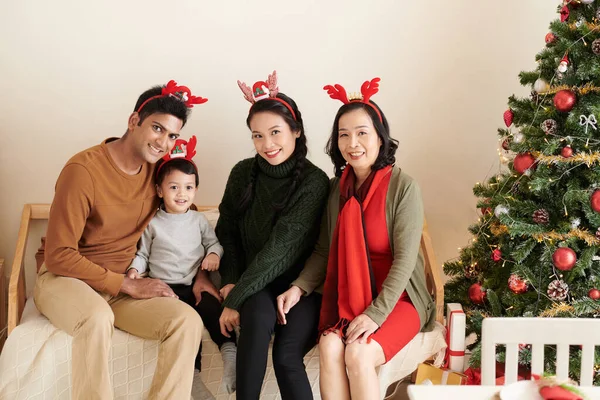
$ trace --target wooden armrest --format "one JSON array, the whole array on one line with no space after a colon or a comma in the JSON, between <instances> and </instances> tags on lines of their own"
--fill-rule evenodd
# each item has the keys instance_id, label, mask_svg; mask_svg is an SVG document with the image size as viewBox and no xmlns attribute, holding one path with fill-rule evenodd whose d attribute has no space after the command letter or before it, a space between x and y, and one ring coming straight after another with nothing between
<instances>
[{"instance_id":1,"label":"wooden armrest","mask_svg":"<svg viewBox=\"0 0 600 400\"><path fill-rule=\"evenodd\" d=\"M23 265L24 265L24 259L32 212L32 205L25 204L22 212L21 223L18 235L16 249L9 282L8 297L8 335L18 325L23 311L26 299L25 276Z\"/></svg>"},{"instance_id":2,"label":"wooden armrest","mask_svg":"<svg viewBox=\"0 0 600 400\"><path fill-rule=\"evenodd\" d=\"M5 340L7 336L7 324L6 285L6 281L4 267L4 260L0 258L0 351L4 344Z\"/></svg>"},{"instance_id":3,"label":"wooden armrest","mask_svg":"<svg viewBox=\"0 0 600 400\"><path fill-rule=\"evenodd\" d=\"M432 292L436 308L436 320L442 324L444 324L444 286L440 271L433 249L431 238L428 232L427 222L425 220L421 241L421 248L423 252L425 260L425 271L428 287Z\"/></svg>"}]
</instances>

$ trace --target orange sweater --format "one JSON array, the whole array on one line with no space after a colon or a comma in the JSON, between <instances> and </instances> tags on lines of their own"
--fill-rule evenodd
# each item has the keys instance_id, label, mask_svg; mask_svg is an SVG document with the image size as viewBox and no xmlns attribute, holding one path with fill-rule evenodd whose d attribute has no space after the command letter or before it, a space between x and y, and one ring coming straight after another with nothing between
<instances>
[{"instance_id":1,"label":"orange sweater","mask_svg":"<svg viewBox=\"0 0 600 400\"><path fill-rule=\"evenodd\" d=\"M137 175L128 175L118 168L109 155L106 143L114 139L107 139L101 144L80 152L70 159L62 170L55 187L55 196L51 207L48 224L45 261L47 269L54 274L80 279L90 285L95 290L113 295L118 293L124 279L124 273L135 256L137 242L158 207L158 199L154 188L153 165L145 163Z\"/></svg>"}]
</instances>

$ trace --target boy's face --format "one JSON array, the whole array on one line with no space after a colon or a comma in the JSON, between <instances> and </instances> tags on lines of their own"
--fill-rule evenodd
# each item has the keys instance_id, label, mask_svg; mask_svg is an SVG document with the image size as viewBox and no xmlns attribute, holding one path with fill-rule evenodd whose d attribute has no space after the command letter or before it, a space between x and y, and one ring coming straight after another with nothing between
<instances>
[{"instance_id":1,"label":"boy's face","mask_svg":"<svg viewBox=\"0 0 600 400\"><path fill-rule=\"evenodd\" d=\"M193 202L197 189L195 182L195 175L193 174L189 175L178 170L171 170L164 178L160 186L157 184L157 193L159 197L163 199L165 208L168 213L177 214L185 213L189 208Z\"/></svg>"},{"instance_id":2,"label":"boy's face","mask_svg":"<svg viewBox=\"0 0 600 400\"><path fill-rule=\"evenodd\" d=\"M139 125L139 114L133 113L129 119L128 127L129 133L133 139L134 151L143 162L148 162L154 164L171 150L183 126L183 122L175 116L169 114L157 113L147 116L143 122Z\"/></svg>"}]
</instances>

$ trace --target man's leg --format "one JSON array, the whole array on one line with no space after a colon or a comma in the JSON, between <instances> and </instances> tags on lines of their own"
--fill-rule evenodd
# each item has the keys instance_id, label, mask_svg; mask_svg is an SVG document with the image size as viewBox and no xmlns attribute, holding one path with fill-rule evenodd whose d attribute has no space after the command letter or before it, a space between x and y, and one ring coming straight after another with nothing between
<instances>
[{"instance_id":1,"label":"man's leg","mask_svg":"<svg viewBox=\"0 0 600 400\"><path fill-rule=\"evenodd\" d=\"M39 311L47 317L53 325L69 334L73 337L72 348L72 399L113 399L113 391L110 380L108 365L108 358L114 326L114 318L112 310L105 299L84 282L78 279L57 276L49 272L42 266L34 291L34 300Z\"/></svg>"},{"instance_id":2,"label":"man's leg","mask_svg":"<svg viewBox=\"0 0 600 400\"><path fill-rule=\"evenodd\" d=\"M202 322L197 312L188 305L174 298L160 297L151 299L137 300L125 295L120 295L109 302L115 317L115 326L136 336L148 339L155 339L160 341L158 360L148 399L153 400L177 400L190 398L194 369L194 362L201 340L203 328Z\"/></svg>"}]
</instances>

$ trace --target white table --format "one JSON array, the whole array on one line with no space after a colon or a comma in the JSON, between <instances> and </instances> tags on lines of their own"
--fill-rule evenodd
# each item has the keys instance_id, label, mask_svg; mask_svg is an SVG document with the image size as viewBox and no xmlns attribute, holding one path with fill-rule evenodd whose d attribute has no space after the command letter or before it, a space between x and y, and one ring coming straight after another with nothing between
<instances>
[{"instance_id":1,"label":"white table","mask_svg":"<svg viewBox=\"0 0 600 400\"><path fill-rule=\"evenodd\" d=\"M500 391L501 386L482 386L450 385L408 385L408 395L411 400L488 400L492 399L494 395ZM580 390L591 400L600 400L600 387L581 387Z\"/></svg>"}]
</instances>

